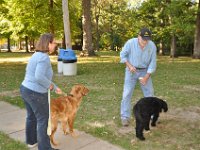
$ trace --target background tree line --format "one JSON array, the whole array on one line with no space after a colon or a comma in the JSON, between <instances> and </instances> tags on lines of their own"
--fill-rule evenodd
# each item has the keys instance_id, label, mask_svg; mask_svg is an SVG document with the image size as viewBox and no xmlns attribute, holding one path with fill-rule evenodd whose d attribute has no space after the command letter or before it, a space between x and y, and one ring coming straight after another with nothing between
<instances>
[{"instance_id":1,"label":"background tree line","mask_svg":"<svg viewBox=\"0 0 200 150\"><path fill-rule=\"evenodd\" d=\"M192 56L195 58L200 58L200 6L199 1L191 0L147 0L143 2L139 0L76 0L68 0L69 6L70 24L72 41L72 45L78 46L82 46L83 50L88 51L89 55L95 55L95 51L104 50L120 51L126 40L137 35L140 28L145 26L151 29L153 33L153 39L157 45L159 54L164 55L170 55L171 57L175 57L179 55L187 55ZM10 40L19 42L17 43L18 49L22 49L21 43L25 41L25 48L27 52L34 49L35 42L41 33L48 32L54 33L58 39L62 39L62 47L64 47L64 30L63 23L62 0L0 0L0 39L7 39L8 47L8 51L10 51Z\"/></svg>"}]
</instances>

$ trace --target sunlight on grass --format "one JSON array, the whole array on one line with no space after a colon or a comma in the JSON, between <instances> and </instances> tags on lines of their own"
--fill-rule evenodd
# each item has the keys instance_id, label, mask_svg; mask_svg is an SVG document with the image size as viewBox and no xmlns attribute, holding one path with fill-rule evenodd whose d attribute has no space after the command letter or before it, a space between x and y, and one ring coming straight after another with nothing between
<instances>
[{"instance_id":1,"label":"sunlight on grass","mask_svg":"<svg viewBox=\"0 0 200 150\"><path fill-rule=\"evenodd\" d=\"M95 123L88 123L89 126L94 127L105 127L105 123L101 123L97 121L93 122Z\"/></svg>"},{"instance_id":2,"label":"sunlight on grass","mask_svg":"<svg viewBox=\"0 0 200 150\"><path fill-rule=\"evenodd\" d=\"M164 63L169 62L171 63L176 62L180 63L183 62L181 63L190 62L200 62L200 59L193 59L190 57L181 57L175 58L173 59L168 56L158 56L158 60L156 60L160 63Z\"/></svg>"},{"instance_id":3,"label":"sunlight on grass","mask_svg":"<svg viewBox=\"0 0 200 150\"><path fill-rule=\"evenodd\" d=\"M107 63L112 62L119 61L119 56L115 56L103 55L104 56L88 57L81 57L77 56L78 61L77 62L78 64L83 63L105 63L103 62ZM3 63L27 63L33 53L28 54L27 53L24 57L23 54L19 55L18 53L18 57L9 56L7 59L4 53L4 57L3 57L0 52L0 64ZM50 56L51 62L55 64L56 63L57 63L58 56Z\"/></svg>"},{"instance_id":4,"label":"sunlight on grass","mask_svg":"<svg viewBox=\"0 0 200 150\"><path fill-rule=\"evenodd\" d=\"M120 61L119 54L120 53L115 53L115 55L111 55L114 53L112 52L107 51L103 52L97 52L98 55L95 57L79 57L79 53L77 53L77 59L78 59L77 63L98 63L105 62L107 63L118 62ZM9 63L18 62L27 63L29 59L33 53L4 53L0 53L0 64L3 63ZM158 56L158 63L167 63L165 62L172 63L177 63L196 62L200 62L200 59L193 59L190 57L180 57L173 59L168 56ZM52 64L53 63L57 63L57 60L58 56L50 56ZM14 54L14 56L12 55Z\"/></svg>"}]
</instances>

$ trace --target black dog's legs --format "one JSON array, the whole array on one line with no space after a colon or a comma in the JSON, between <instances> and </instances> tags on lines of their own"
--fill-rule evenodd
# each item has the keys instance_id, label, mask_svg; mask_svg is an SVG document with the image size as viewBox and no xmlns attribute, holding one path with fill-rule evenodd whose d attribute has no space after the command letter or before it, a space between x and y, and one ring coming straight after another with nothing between
<instances>
[{"instance_id":1,"label":"black dog's legs","mask_svg":"<svg viewBox=\"0 0 200 150\"><path fill-rule=\"evenodd\" d=\"M160 113L155 113L153 116L152 123L151 121L151 126L156 126L156 121L158 120L159 114Z\"/></svg>"},{"instance_id":2,"label":"black dog's legs","mask_svg":"<svg viewBox=\"0 0 200 150\"><path fill-rule=\"evenodd\" d=\"M137 119L136 120L136 137L140 139L141 140L145 140L144 136L143 135L143 131L144 127L141 121Z\"/></svg>"},{"instance_id":3,"label":"black dog's legs","mask_svg":"<svg viewBox=\"0 0 200 150\"><path fill-rule=\"evenodd\" d=\"M151 116L147 117L146 118L146 119L144 123L145 127L146 132L147 131L150 130L149 125L151 117Z\"/></svg>"}]
</instances>

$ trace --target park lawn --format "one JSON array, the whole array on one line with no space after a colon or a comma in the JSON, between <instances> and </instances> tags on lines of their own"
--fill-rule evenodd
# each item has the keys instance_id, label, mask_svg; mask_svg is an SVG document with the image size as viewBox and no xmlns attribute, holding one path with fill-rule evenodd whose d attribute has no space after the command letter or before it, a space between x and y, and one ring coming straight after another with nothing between
<instances>
[{"instance_id":1,"label":"park lawn","mask_svg":"<svg viewBox=\"0 0 200 150\"><path fill-rule=\"evenodd\" d=\"M132 118L130 127L126 128L121 127L120 120L120 107L124 78L124 64L119 64L119 52L100 52L97 57L86 57L78 58L78 74L75 76L60 76L57 74L56 57L52 56L53 67L55 75L54 78L54 82L63 90L67 93L74 84L81 83L85 85L90 89L90 93L84 98L77 115L75 122L75 128L86 132L120 146L128 150L134 149L142 150L140 149L157 150L163 149L168 150L177 149L184 150L193 149L195 150L200 149L200 136L199 132L200 128L200 76L200 60L194 60L188 57L181 57L173 60L169 57L163 56L158 57L157 70L152 76L154 84L155 95L161 98L166 99L169 106L169 110L166 114L162 113L159 120L160 122L155 129L154 127L151 133L144 136L148 139L144 142L138 141L135 137L134 129L135 125L134 119ZM19 94L19 87L24 77L25 66L26 64L22 62L8 62L10 61L0 63L0 84L1 88L0 93L0 99L9 102L22 108L24 107ZM132 100L133 105L142 95L139 85L137 85ZM0 53L0 57L6 58L5 54ZM52 98L58 95L52 94ZM18 53L16 58L19 58ZM23 59L23 54L20 55Z\"/></svg>"},{"instance_id":2,"label":"park lawn","mask_svg":"<svg viewBox=\"0 0 200 150\"><path fill-rule=\"evenodd\" d=\"M1 132L0 133L0 150L28 150L28 147L24 144L20 143L22 142L16 141L12 139L7 135Z\"/></svg>"}]
</instances>

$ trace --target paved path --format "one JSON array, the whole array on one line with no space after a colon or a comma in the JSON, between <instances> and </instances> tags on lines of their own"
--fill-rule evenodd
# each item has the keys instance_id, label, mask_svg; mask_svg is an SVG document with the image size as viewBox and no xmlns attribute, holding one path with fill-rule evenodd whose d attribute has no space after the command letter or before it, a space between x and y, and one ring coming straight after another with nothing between
<instances>
[{"instance_id":1,"label":"paved path","mask_svg":"<svg viewBox=\"0 0 200 150\"><path fill-rule=\"evenodd\" d=\"M60 145L55 148L59 148L61 150L123 150L123 149L117 146L111 144L106 141L101 140L92 136L81 131L75 130L75 132L79 134L79 136L75 138L74 138L69 135L64 135L60 129L60 126L56 133L55 137L56 141L59 141ZM25 142L25 123L26 113L25 109L21 109L5 102L0 101L0 130L7 134L12 138L16 140L18 140L22 142ZM34 148L30 150L37 150L37 148Z\"/></svg>"}]
</instances>

